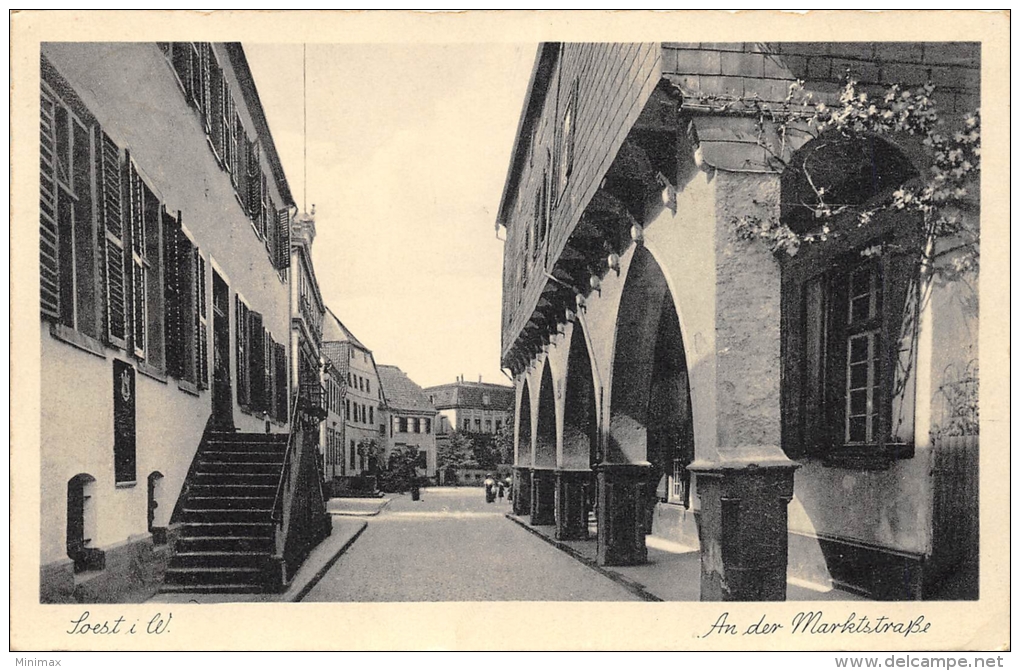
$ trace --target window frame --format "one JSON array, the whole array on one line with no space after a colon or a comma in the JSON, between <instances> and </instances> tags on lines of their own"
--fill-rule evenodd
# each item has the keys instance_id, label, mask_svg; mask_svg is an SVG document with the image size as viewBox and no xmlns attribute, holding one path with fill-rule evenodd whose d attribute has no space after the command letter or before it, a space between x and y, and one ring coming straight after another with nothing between
<instances>
[{"instance_id":1,"label":"window frame","mask_svg":"<svg viewBox=\"0 0 1020 671\"><path fill-rule=\"evenodd\" d=\"M783 446L788 455L796 459L820 458L824 465L865 470L886 470L895 460L914 457L914 412L906 412L901 426L892 427L893 404L906 401L916 405L916 347L910 352L909 377L900 381L903 339L917 336L902 332L907 310L916 310L919 293L919 258L913 258L908 250L919 249L917 227L903 220L904 213L887 213L867 227L857 227L848 216L833 226L843 234L826 242L803 248L797 256L782 260L782 388ZM850 352L851 339L869 337L869 383L878 378L870 390L871 419L864 440L850 440ZM874 292L869 298L869 317L858 324L850 324L849 277L867 266L872 268L869 281Z\"/></svg>"}]
</instances>

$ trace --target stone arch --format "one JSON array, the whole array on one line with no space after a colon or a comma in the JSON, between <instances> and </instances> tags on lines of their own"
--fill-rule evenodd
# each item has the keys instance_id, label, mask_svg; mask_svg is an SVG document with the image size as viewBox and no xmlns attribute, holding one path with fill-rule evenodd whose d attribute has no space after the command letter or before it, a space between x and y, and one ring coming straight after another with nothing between
<instances>
[{"instance_id":1,"label":"stone arch","mask_svg":"<svg viewBox=\"0 0 1020 671\"><path fill-rule=\"evenodd\" d=\"M851 206L860 205L886 194L918 175L919 156L911 143L896 143L872 133L846 133L833 131L811 140L796 150L782 175L780 185L781 219L798 233L806 233L819 224L810 207L819 204L816 189L824 188L826 202L834 206L847 205Z\"/></svg>"},{"instance_id":2,"label":"stone arch","mask_svg":"<svg viewBox=\"0 0 1020 671\"><path fill-rule=\"evenodd\" d=\"M544 363L540 384L537 415L537 424L534 445L534 466L538 468L556 468L557 440L555 398L552 375L548 360Z\"/></svg>"},{"instance_id":3,"label":"stone arch","mask_svg":"<svg viewBox=\"0 0 1020 671\"><path fill-rule=\"evenodd\" d=\"M660 475L672 470L672 459L691 461L693 457L693 427L688 369L679 316L665 276L659 264L644 246L637 246L630 264L619 307L610 380L609 431L605 461L612 463L654 464Z\"/></svg>"},{"instance_id":4,"label":"stone arch","mask_svg":"<svg viewBox=\"0 0 1020 671\"><path fill-rule=\"evenodd\" d=\"M528 381L524 379L518 410L517 424L516 457L515 462L518 467L530 467L533 463L533 447L531 413L531 402Z\"/></svg>"},{"instance_id":5,"label":"stone arch","mask_svg":"<svg viewBox=\"0 0 1020 671\"><path fill-rule=\"evenodd\" d=\"M580 323L575 323L572 328L569 347L564 405L564 420L561 467L571 469L585 469L593 467L599 460L599 434L596 404L596 387L588 348L584 332Z\"/></svg>"}]
</instances>

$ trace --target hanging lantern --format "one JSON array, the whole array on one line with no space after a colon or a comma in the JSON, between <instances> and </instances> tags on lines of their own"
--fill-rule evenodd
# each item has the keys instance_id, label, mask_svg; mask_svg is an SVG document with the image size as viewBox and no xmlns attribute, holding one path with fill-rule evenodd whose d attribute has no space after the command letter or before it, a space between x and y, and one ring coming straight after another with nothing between
<instances>
[{"instance_id":1,"label":"hanging lantern","mask_svg":"<svg viewBox=\"0 0 1020 671\"><path fill-rule=\"evenodd\" d=\"M573 323L576 318L576 313L568 307L565 310L565 318L568 323Z\"/></svg>"},{"instance_id":2,"label":"hanging lantern","mask_svg":"<svg viewBox=\"0 0 1020 671\"><path fill-rule=\"evenodd\" d=\"M643 227L639 224L634 224L630 230L631 237L633 241L637 244L642 244L644 240L644 234Z\"/></svg>"},{"instance_id":3,"label":"hanging lantern","mask_svg":"<svg viewBox=\"0 0 1020 671\"><path fill-rule=\"evenodd\" d=\"M614 271L615 271L618 276L620 272L620 258L618 254L612 251L607 258L607 263L609 268Z\"/></svg>"},{"instance_id":4,"label":"hanging lantern","mask_svg":"<svg viewBox=\"0 0 1020 671\"><path fill-rule=\"evenodd\" d=\"M600 293L601 289L601 283L600 279L596 274L592 274L589 279L589 283L592 289Z\"/></svg>"}]
</instances>

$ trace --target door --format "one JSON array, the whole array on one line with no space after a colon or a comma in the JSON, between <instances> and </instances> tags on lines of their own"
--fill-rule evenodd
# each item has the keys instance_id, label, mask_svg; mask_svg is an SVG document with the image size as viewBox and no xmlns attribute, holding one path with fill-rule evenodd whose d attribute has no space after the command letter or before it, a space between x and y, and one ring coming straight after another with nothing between
<instances>
[{"instance_id":1,"label":"door","mask_svg":"<svg viewBox=\"0 0 1020 671\"><path fill-rule=\"evenodd\" d=\"M231 348L229 318L229 288L222 278L213 270L213 373L212 396L213 422L216 427L222 429L233 429L231 373L230 375L230 352Z\"/></svg>"}]
</instances>

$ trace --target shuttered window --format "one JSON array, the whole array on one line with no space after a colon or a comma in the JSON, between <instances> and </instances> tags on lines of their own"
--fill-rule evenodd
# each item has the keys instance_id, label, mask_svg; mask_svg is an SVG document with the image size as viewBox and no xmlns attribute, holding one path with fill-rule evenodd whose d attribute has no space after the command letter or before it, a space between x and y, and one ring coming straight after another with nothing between
<instances>
[{"instance_id":1,"label":"shuttered window","mask_svg":"<svg viewBox=\"0 0 1020 671\"><path fill-rule=\"evenodd\" d=\"M249 315L250 311L240 298L235 296L236 346L236 365L237 399L239 405L248 407L251 402L249 379L249 330L250 326Z\"/></svg>"},{"instance_id":2,"label":"shuttered window","mask_svg":"<svg viewBox=\"0 0 1020 671\"><path fill-rule=\"evenodd\" d=\"M261 313L249 311L249 320L248 361L249 365L247 373L249 378L250 398L249 408L254 411L261 411L266 408L265 397L266 393L265 376L265 333L263 329L263 321Z\"/></svg>"},{"instance_id":3,"label":"shuttered window","mask_svg":"<svg viewBox=\"0 0 1020 671\"><path fill-rule=\"evenodd\" d=\"M209 340L208 317L208 287L206 263L197 247L194 254L195 264L197 300L196 305L195 325L197 368L197 385L201 390L209 387L209 350L208 346Z\"/></svg>"},{"instance_id":4,"label":"shuttered window","mask_svg":"<svg viewBox=\"0 0 1020 671\"><path fill-rule=\"evenodd\" d=\"M99 191L98 203L101 222L100 234L102 258L100 268L104 298L104 321L106 342L120 348L127 348L127 292L124 223L122 164L120 150L107 134L97 127L97 187Z\"/></svg>"},{"instance_id":5,"label":"shuttered window","mask_svg":"<svg viewBox=\"0 0 1020 671\"><path fill-rule=\"evenodd\" d=\"M41 93L40 122L40 272L41 314L54 319L60 319L60 292L57 211L58 189L56 181L57 158L56 139L56 100L43 83Z\"/></svg>"},{"instance_id":6,"label":"shuttered window","mask_svg":"<svg viewBox=\"0 0 1020 671\"><path fill-rule=\"evenodd\" d=\"M263 179L260 160L260 148L258 140L247 143L248 156L247 161L247 168L248 172L247 181L248 192L247 199L248 213L260 236L264 239L265 235L265 229L262 217L262 191Z\"/></svg>"},{"instance_id":7,"label":"shuttered window","mask_svg":"<svg viewBox=\"0 0 1020 671\"><path fill-rule=\"evenodd\" d=\"M166 305L164 329L166 345L166 366L168 375L198 385L202 358L207 355L207 350L202 351L198 315L201 310L200 303L204 304L204 283L198 273L204 274L204 262L201 270L196 260L201 258L197 249L182 230L179 214L175 217L164 211L163 220L165 224L164 239L165 272L164 277L164 296Z\"/></svg>"},{"instance_id":8,"label":"shuttered window","mask_svg":"<svg viewBox=\"0 0 1020 671\"><path fill-rule=\"evenodd\" d=\"M282 422L286 422L288 418L289 386L289 380L287 362L287 350L285 345L280 343L274 343L274 362L276 383L275 392L276 396L275 401L276 418Z\"/></svg>"},{"instance_id":9,"label":"shuttered window","mask_svg":"<svg viewBox=\"0 0 1020 671\"><path fill-rule=\"evenodd\" d=\"M277 211L276 215L277 255L275 261L275 265L280 271L289 268L290 264L290 214L289 209L285 208Z\"/></svg>"}]
</instances>

